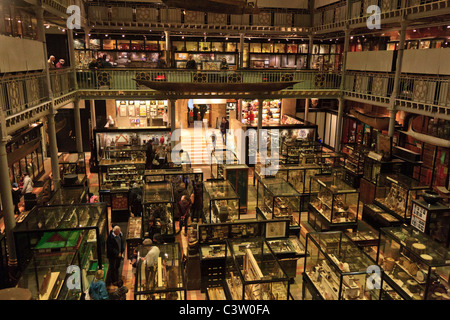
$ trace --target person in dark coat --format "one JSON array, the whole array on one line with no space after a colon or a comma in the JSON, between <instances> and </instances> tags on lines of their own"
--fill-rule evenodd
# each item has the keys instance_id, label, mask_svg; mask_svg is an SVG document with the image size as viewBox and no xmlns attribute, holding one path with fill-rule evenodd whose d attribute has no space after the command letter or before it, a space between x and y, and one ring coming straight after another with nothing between
<instances>
[{"instance_id":1,"label":"person in dark coat","mask_svg":"<svg viewBox=\"0 0 450 320\"><path fill-rule=\"evenodd\" d=\"M20 201L21 197L21 191L17 183L13 183L12 186L12 196L14 207L14 214L20 214L20 210L18 205Z\"/></svg>"},{"instance_id":2,"label":"person in dark coat","mask_svg":"<svg viewBox=\"0 0 450 320\"><path fill-rule=\"evenodd\" d=\"M189 55L188 58L189 59L186 64L186 69L191 69L196 70L197 68L196 62L193 58L192 55Z\"/></svg>"},{"instance_id":3,"label":"person in dark coat","mask_svg":"<svg viewBox=\"0 0 450 320\"><path fill-rule=\"evenodd\" d=\"M113 227L113 228L108 236L106 246L107 244L107 257L109 261L109 266L107 280L106 282L108 286L111 284L116 285L119 279L119 271L121 262L124 256L125 246L125 241L122 233L120 227L117 225Z\"/></svg>"},{"instance_id":4,"label":"person in dark coat","mask_svg":"<svg viewBox=\"0 0 450 320\"><path fill-rule=\"evenodd\" d=\"M149 139L146 146L147 147L146 152L146 169L151 169L152 167L152 162L154 158L153 143L153 141Z\"/></svg>"},{"instance_id":5,"label":"person in dark coat","mask_svg":"<svg viewBox=\"0 0 450 320\"><path fill-rule=\"evenodd\" d=\"M134 183L133 186L130 191L130 195L129 202L130 200L131 211L135 217L140 217L142 214L142 191L137 184L138 183Z\"/></svg>"},{"instance_id":6,"label":"person in dark coat","mask_svg":"<svg viewBox=\"0 0 450 320\"><path fill-rule=\"evenodd\" d=\"M220 124L220 131L222 135L223 142L226 146L226 139L227 131L229 128L229 124L227 119L225 118L227 117L222 117L222 120Z\"/></svg>"}]
</instances>

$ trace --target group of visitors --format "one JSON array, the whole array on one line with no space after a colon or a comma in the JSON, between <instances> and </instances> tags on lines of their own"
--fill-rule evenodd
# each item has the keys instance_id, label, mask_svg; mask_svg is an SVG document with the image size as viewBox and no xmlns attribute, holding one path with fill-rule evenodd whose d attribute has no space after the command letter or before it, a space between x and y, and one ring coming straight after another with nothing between
<instances>
[{"instance_id":1,"label":"group of visitors","mask_svg":"<svg viewBox=\"0 0 450 320\"><path fill-rule=\"evenodd\" d=\"M91 70L93 70L105 68L111 68L114 66L107 60L107 56L105 55L103 55L103 56L97 59L94 59L89 63L88 68Z\"/></svg>"},{"instance_id":2,"label":"group of visitors","mask_svg":"<svg viewBox=\"0 0 450 320\"><path fill-rule=\"evenodd\" d=\"M59 59L57 63L56 61L56 65L55 63L56 59L54 55L51 55L48 60L48 68L51 69L60 69L64 67L65 61L64 59Z\"/></svg>"}]
</instances>

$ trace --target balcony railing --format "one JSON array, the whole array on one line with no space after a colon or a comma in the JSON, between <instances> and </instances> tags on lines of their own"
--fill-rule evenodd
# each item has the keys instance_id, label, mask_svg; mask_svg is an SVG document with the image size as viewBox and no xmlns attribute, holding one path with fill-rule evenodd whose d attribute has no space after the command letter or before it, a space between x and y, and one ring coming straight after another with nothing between
<instances>
[{"instance_id":1,"label":"balcony railing","mask_svg":"<svg viewBox=\"0 0 450 320\"><path fill-rule=\"evenodd\" d=\"M87 69L77 70L76 75L76 83L72 69L50 71L50 82L55 104L62 105L71 99L76 90L75 83L81 91L95 91L112 96L123 93L114 91L127 91L132 95L134 90L141 95L145 91L155 91L137 83L134 79L141 79L183 83L192 83L196 77L202 77L201 81L213 83L264 83L288 81L298 82L292 86L280 91L282 96L283 92L293 98L300 97L305 93L320 96L322 91L326 96L331 91L339 92L341 83L341 74L316 71L278 70L201 71L197 71L173 69L132 69L118 68L91 70ZM38 112L39 108L50 101L45 71L20 75L11 75L0 78L0 105L4 112L7 119L15 118L18 122L21 114ZM404 110L409 109L413 112L431 110L450 117L450 77L401 74L398 96L395 103ZM344 94L347 99L353 98L385 106L389 104L393 89L395 77L393 73L371 73L347 71L344 80Z\"/></svg>"},{"instance_id":2,"label":"balcony railing","mask_svg":"<svg viewBox=\"0 0 450 320\"><path fill-rule=\"evenodd\" d=\"M6 76L0 80L0 103L5 113L6 117L14 115L43 103L50 99L46 76L45 72L41 72L22 75L16 75ZM75 90L75 84L73 74L71 70L68 69L64 70L57 70L50 72L50 77L51 89L54 97L59 97L69 93Z\"/></svg>"},{"instance_id":3,"label":"balcony railing","mask_svg":"<svg viewBox=\"0 0 450 320\"><path fill-rule=\"evenodd\" d=\"M415 103L437 105L441 107L450 107L450 76L444 76L416 75L406 74L400 75L399 91L396 100L411 101ZM371 101L383 99L387 102L393 91L395 77L393 73L375 73L353 72L347 72L345 76L344 87L344 93L351 95L357 95Z\"/></svg>"},{"instance_id":4,"label":"balcony railing","mask_svg":"<svg viewBox=\"0 0 450 320\"><path fill-rule=\"evenodd\" d=\"M144 86L139 85L132 79L137 79L155 81L163 81L181 83L190 83L194 82L205 83L254 83L277 82L299 82L285 90L322 90L339 89L341 76L339 73L328 73L315 71L275 70L255 70L223 71L203 71L172 69L118 69L103 69L93 70L81 69L77 71L78 88L88 90L152 90Z\"/></svg>"}]
</instances>

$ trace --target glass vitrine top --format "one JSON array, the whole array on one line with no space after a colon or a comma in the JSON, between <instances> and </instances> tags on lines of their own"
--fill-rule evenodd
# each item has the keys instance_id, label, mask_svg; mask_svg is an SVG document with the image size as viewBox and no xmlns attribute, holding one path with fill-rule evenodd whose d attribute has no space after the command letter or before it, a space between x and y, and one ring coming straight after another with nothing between
<instances>
[{"instance_id":1,"label":"glass vitrine top","mask_svg":"<svg viewBox=\"0 0 450 320\"><path fill-rule=\"evenodd\" d=\"M106 203L94 203L92 204L62 205L54 206L38 207L31 211L22 223L18 224L15 229L15 231L50 230L48 229L72 229L90 227L97 227L106 216Z\"/></svg>"},{"instance_id":2,"label":"glass vitrine top","mask_svg":"<svg viewBox=\"0 0 450 320\"><path fill-rule=\"evenodd\" d=\"M312 179L316 180L319 184L328 189L334 193L346 193L357 192L357 190L345 182L341 179L332 175L328 175L330 176L315 176L310 179Z\"/></svg>"},{"instance_id":3,"label":"glass vitrine top","mask_svg":"<svg viewBox=\"0 0 450 320\"><path fill-rule=\"evenodd\" d=\"M425 189L429 186L423 185L417 180L408 176L401 174L397 173L394 173L390 174L383 174L378 177L383 177L387 180L391 182L402 186L410 190L417 189Z\"/></svg>"},{"instance_id":4,"label":"glass vitrine top","mask_svg":"<svg viewBox=\"0 0 450 320\"><path fill-rule=\"evenodd\" d=\"M221 150L216 150L212 152L212 156L216 161L217 163L224 164L231 164L238 163L238 159L236 155L233 151L226 149L219 149Z\"/></svg>"},{"instance_id":5,"label":"glass vitrine top","mask_svg":"<svg viewBox=\"0 0 450 320\"><path fill-rule=\"evenodd\" d=\"M208 193L211 200L231 199L235 199L239 198L238 194L236 192L229 181L225 180L219 180L215 181L208 181L204 182L204 186L207 193Z\"/></svg>"},{"instance_id":6,"label":"glass vitrine top","mask_svg":"<svg viewBox=\"0 0 450 320\"><path fill-rule=\"evenodd\" d=\"M173 193L171 184L168 182L160 182L162 183L157 183L145 184L143 188L143 203L156 203L169 202L173 202Z\"/></svg>"},{"instance_id":7,"label":"glass vitrine top","mask_svg":"<svg viewBox=\"0 0 450 320\"><path fill-rule=\"evenodd\" d=\"M327 252L328 257L332 260L336 267L343 273L349 273L354 272L359 273L363 273L367 272L367 268L375 264L375 262L371 259L346 235L343 232L338 231L334 232L314 232L308 234L324 252Z\"/></svg>"},{"instance_id":8,"label":"glass vitrine top","mask_svg":"<svg viewBox=\"0 0 450 320\"><path fill-rule=\"evenodd\" d=\"M418 254L418 255L425 264L429 266L435 266L450 265L450 251L426 235L409 225L402 225L404 226L396 227L382 228L381 230L393 238L399 243L400 243L411 252L417 252L418 250L422 253Z\"/></svg>"},{"instance_id":9,"label":"glass vitrine top","mask_svg":"<svg viewBox=\"0 0 450 320\"><path fill-rule=\"evenodd\" d=\"M267 179L262 179L262 183L272 195L280 197L281 196L300 196L300 194L296 189L292 187L292 185L283 179L279 178L265 178Z\"/></svg>"}]
</instances>

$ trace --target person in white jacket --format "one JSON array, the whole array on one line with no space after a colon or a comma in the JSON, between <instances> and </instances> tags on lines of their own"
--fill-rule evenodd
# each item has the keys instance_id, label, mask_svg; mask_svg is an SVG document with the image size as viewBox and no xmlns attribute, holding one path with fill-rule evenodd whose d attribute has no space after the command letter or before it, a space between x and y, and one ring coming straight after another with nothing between
<instances>
[{"instance_id":1,"label":"person in white jacket","mask_svg":"<svg viewBox=\"0 0 450 320\"><path fill-rule=\"evenodd\" d=\"M34 186L31 178L28 173L29 172L25 172L24 175L23 183L22 194L27 195L31 194L33 191L33 186Z\"/></svg>"}]
</instances>

